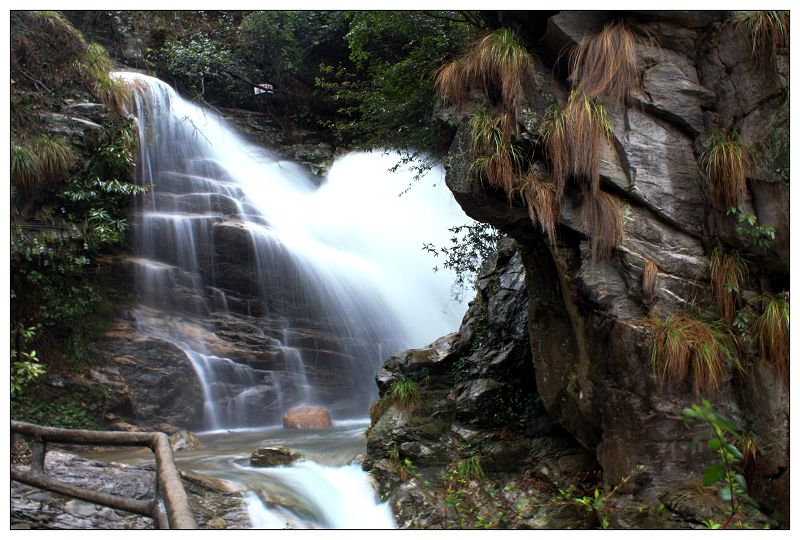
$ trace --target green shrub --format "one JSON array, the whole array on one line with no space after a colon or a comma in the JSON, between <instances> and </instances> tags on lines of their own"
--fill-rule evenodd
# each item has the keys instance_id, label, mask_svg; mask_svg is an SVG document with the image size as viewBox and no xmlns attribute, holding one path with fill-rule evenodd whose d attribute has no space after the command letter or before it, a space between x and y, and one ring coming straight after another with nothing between
<instances>
[{"instance_id":1,"label":"green shrub","mask_svg":"<svg viewBox=\"0 0 800 540\"><path fill-rule=\"evenodd\" d=\"M387 394L387 398L399 407L404 409L411 413L422 404L420 388L417 382L409 379L402 379L395 381Z\"/></svg>"}]
</instances>

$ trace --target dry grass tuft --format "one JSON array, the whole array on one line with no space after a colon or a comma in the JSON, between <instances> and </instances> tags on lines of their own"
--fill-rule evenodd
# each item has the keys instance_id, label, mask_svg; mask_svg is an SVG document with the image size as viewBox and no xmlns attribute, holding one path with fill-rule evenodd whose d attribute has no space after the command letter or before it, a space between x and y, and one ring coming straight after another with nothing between
<instances>
[{"instance_id":1,"label":"dry grass tuft","mask_svg":"<svg viewBox=\"0 0 800 540\"><path fill-rule=\"evenodd\" d=\"M539 223L546 235L551 245L555 245L557 235L556 230L559 218L559 199L557 186L553 183L538 180L531 171L524 184L519 189L528 211L532 223Z\"/></svg>"},{"instance_id":2,"label":"dry grass tuft","mask_svg":"<svg viewBox=\"0 0 800 540\"><path fill-rule=\"evenodd\" d=\"M559 199L563 196L570 167L570 154L565 113L559 102L555 102L546 110L544 120L541 127L542 135L550 170L550 179L556 187L557 195Z\"/></svg>"},{"instance_id":3,"label":"dry grass tuft","mask_svg":"<svg viewBox=\"0 0 800 540\"><path fill-rule=\"evenodd\" d=\"M774 366L781 376L788 381L789 369L790 336L789 331L789 318L790 312L788 299L780 295L765 299L764 311L757 321L756 326L756 337L758 342L762 360Z\"/></svg>"},{"instance_id":4,"label":"dry grass tuft","mask_svg":"<svg viewBox=\"0 0 800 540\"><path fill-rule=\"evenodd\" d=\"M113 112L121 116L131 109L132 96L127 85L121 80L107 74L98 78L93 85L93 92L101 102Z\"/></svg>"},{"instance_id":5,"label":"dry grass tuft","mask_svg":"<svg viewBox=\"0 0 800 540\"><path fill-rule=\"evenodd\" d=\"M516 133L516 117L524 101L525 91L534 81L534 67L533 58L513 31L506 28L501 28L474 42L464 57L442 66L435 74L435 87L443 102L463 111L472 90L481 90L494 106L510 114L513 121L508 126Z\"/></svg>"},{"instance_id":6,"label":"dry grass tuft","mask_svg":"<svg viewBox=\"0 0 800 540\"><path fill-rule=\"evenodd\" d=\"M731 325L735 317L738 299L748 275L747 262L736 250L726 254L723 248L717 246L712 253L709 268L709 273L714 297L726 324Z\"/></svg>"},{"instance_id":7,"label":"dry grass tuft","mask_svg":"<svg viewBox=\"0 0 800 540\"><path fill-rule=\"evenodd\" d=\"M435 74L435 88L437 93L445 106L451 105L461 112L467 103L469 95L469 89L466 77L464 63L463 59L458 59L440 67Z\"/></svg>"},{"instance_id":8,"label":"dry grass tuft","mask_svg":"<svg viewBox=\"0 0 800 540\"><path fill-rule=\"evenodd\" d=\"M620 22L608 23L597 35L585 36L570 54L570 79L574 88L591 99L599 99L610 104L622 103L633 88L637 88L639 81L639 72L636 55L638 36Z\"/></svg>"},{"instance_id":9,"label":"dry grass tuft","mask_svg":"<svg viewBox=\"0 0 800 540\"><path fill-rule=\"evenodd\" d=\"M709 140L709 148L701 157L701 164L710 184L713 194L715 203L719 209L724 210L738 206L745 196L746 190L746 172L749 167L749 158L738 138L738 134L734 132L727 134L721 131L715 130Z\"/></svg>"},{"instance_id":10,"label":"dry grass tuft","mask_svg":"<svg viewBox=\"0 0 800 540\"><path fill-rule=\"evenodd\" d=\"M607 115L605 108L580 92L573 90L570 95L564 111L564 120L568 146L571 159L571 174L585 186L587 185L590 191L594 196L598 192L600 180L600 145L603 137L613 138L613 129Z\"/></svg>"},{"instance_id":11,"label":"dry grass tuft","mask_svg":"<svg viewBox=\"0 0 800 540\"><path fill-rule=\"evenodd\" d=\"M475 43L465 59L465 74L474 87L482 86L487 96L491 96L499 90L499 97L504 109L513 113L521 108L524 98L525 88L531 85L534 80L533 58L513 31L507 28L499 28Z\"/></svg>"},{"instance_id":12,"label":"dry grass tuft","mask_svg":"<svg viewBox=\"0 0 800 540\"><path fill-rule=\"evenodd\" d=\"M648 259L645 264L643 273L642 286L643 295L647 298L652 298L654 295L657 287L658 277L658 267L654 261Z\"/></svg>"},{"instance_id":13,"label":"dry grass tuft","mask_svg":"<svg viewBox=\"0 0 800 540\"><path fill-rule=\"evenodd\" d=\"M718 325L676 314L672 314L664 319L652 317L645 324L652 331L651 363L653 370L660 384L667 380L691 380L692 390L696 396L714 394L718 392L725 373L728 361L739 367L735 339Z\"/></svg>"},{"instance_id":14,"label":"dry grass tuft","mask_svg":"<svg viewBox=\"0 0 800 540\"><path fill-rule=\"evenodd\" d=\"M43 181L53 184L58 183L64 180L70 169L74 165L75 157L73 150L63 138L54 137L49 135L44 135L37 139L35 145L35 152L38 157Z\"/></svg>"},{"instance_id":15,"label":"dry grass tuft","mask_svg":"<svg viewBox=\"0 0 800 540\"><path fill-rule=\"evenodd\" d=\"M13 185L21 190L29 193L35 191L38 187L41 181L41 166L39 158L33 151L24 146L12 146L10 153L11 179Z\"/></svg>"},{"instance_id":16,"label":"dry grass tuft","mask_svg":"<svg viewBox=\"0 0 800 540\"><path fill-rule=\"evenodd\" d=\"M495 115L483 110L476 112L470 121L471 137L471 146L473 158L472 168L492 186L505 190L510 200L516 171L522 160L521 152L511 141L510 136L506 130L510 115L506 112Z\"/></svg>"},{"instance_id":17,"label":"dry grass tuft","mask_svg":"<svg viewBox=\"0 0 800 540\"><path fill-rule=\"evenodd\" d=\"M773 62L778 48L789 48L789 11L750 11L736 15L732 21L734 27L747 33L750 39L753 57L764 63Z\"/></svg>"},{"instance_id":18,"label":"dry grass tuft","mask_svg":"<svg viewBox=\"0 0 800 540\"><path fill-rule=\"evenodd\" d=\"M599 256L604 259L610 259L616 247L622 241L624 234L622 219L622 208L617 198L600 190L595 196L584 191L583 204L583 219L590 235L591 257L593 265Z\"/></svg>"}]
</instances>

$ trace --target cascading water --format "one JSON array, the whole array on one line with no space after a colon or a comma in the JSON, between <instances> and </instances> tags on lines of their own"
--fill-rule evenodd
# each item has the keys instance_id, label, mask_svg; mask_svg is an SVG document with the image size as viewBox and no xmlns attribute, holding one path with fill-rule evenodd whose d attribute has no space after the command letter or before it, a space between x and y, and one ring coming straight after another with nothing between
<instances>
[{"instance_id":1,"label":"cascading water","mask_svg":"<svg viewBox=\"0 0 800 540\"><path fill-rule=\"evenodd\" d=\"M436 261L421 250L423 242L447 243L449 227L469 222L444 186L441 168L435 168L402 197L398 195L412 182L412 173L388 173L398 159L395 155L353 154L338 159L321 185L304 169L246 141L232 131L218 115L187 102L160 80L135 73L116 73L132 90L140 139L138 181L153 186L137 205L135 227L136 256L131 259L142 304L136 315L140 333L175 343L193 363L205 395L203 429L214 431L277 425L286 409L302 403L326 406L335 420L366 417L369 405L378 395L373 379L382 362L392 353L425 344L456 329L466 305L451 298L452 273L430 271ZM359 467L336 468L307 462L281 471L259 472L258 478L291 489L302 505L335 505L338 499L371 492ZM351 527L393 525L386 507L371 512L327 508L311 511L312 517L295 521L298 526ZM234 351L220 350L217 336L246 325L246 338L258 341L259 352L244 359ZM276 525L294 519L291 512L280 514L261 503L253 490L250 511L254 526Z\"/></svg>"},{"instance_id":2,"label":"cascading water","mask_svg":"<svg viewBox=\"0 0 800 540\"><path fill-rule=\"evenodd\" d=\"M141 147L138 181L155 186L142 200L136 225L137 283L146 304L159 312L138 317L141 331L176 343L191 358L206 392L206 428L215 429L257 426L278 423L285 408L304 402L315 402L328 407L335 418L363 417L376 394L373 378L382 361L393 352L425 343L456 328L465 307L449 298L450 275L431 273L432 262L421 250L422 242L441 240L450 226L468 221L446 190L426 179L404 196L397 196L409 181L409 174L387 181L392 156L351 155L337 161L325 182L319 187L303 169L243 140L216 115L181 99L166 83L140 74L118 73L133 90ZM258 370L210 352L200 336L183 334L163 317L231 311L260 318L276 349L271 366ZM294 340L316 340L314 358L306 358Z\"/></svg>"}]
</instances>

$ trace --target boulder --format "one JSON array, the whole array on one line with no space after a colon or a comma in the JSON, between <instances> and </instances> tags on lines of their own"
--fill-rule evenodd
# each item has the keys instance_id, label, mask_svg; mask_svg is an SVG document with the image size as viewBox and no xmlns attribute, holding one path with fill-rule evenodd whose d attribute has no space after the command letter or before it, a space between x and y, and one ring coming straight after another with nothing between
<instances>
[{"instance_id":1,"label":"boulder","mask_svg":"<svg viewBox=\"0 0 800 540\"><path fill-rule=\"evenodd\" d=\"M301 454L295 450L283 447L265 447L256 449L251 455L250 460L250 465L254 467L271 467L283 465L288 465L301 458Z\"/></svg>"},{"instance_id":2,"label":"boulder","mask_svg":"<svg viewBox=\"0 0 800 540\"><path fill-rule=\"evenodd\" d=\"M329 411L322 406L314 405L299 405L285 412L283 418L283 424L286 429L324 429L331 426L331 419Z\"/></svg>"},{"instance_id":3,"label":"boulder","mask_svg":"<svg viewBox=\"0 0 800 540\"><path fill-rule=\"evenodd\" d=\"M192 450L200 447L201 444L198 438L194 433L184 430L179 430L168 437L173 450L173 452L178 452Z\"/></svg>"}]
</instances>

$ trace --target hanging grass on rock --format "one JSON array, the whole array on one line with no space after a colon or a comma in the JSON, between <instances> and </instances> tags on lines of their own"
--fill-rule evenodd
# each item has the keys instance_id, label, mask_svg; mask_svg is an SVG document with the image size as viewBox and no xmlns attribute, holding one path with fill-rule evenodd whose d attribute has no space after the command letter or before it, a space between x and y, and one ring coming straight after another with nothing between
<instances>
[{"instance_id":1,"label":"hanging grass on rock","mask_svg":"<svg viewBox=\"0 0 800 540\"><path fill-rule=\"evenodd\" d=\"M631 91L638 86L639 72L636 53L639 37L620 21L606 24L598 34L584 36L581 41L570 53L570 79L574 89L591 99L598 99L610 104L622 103Z\"/></svg>"},{"instance_id":2,"label":"hanging grass on rock","mask_svg":"<svg viewBox=\"0 0 800 540\"><path fill-rule=\"evenodd\" d=\"M692 389L696 396L717 394L729 363L739 368L735 338L719 325L679 314L672 314L664 318L652 317L644 323L650 329L653 339L650 358L652 368L659 382L690 380Z\"/></svg>"},{"instance_id":3,"label":"hanging grass on rock","mask_svg":"<svg viewBox=\"0 0 800 540\"><path fill-rule=\"evenodd\" d=\"M571 174L594 195L598 192L600 180L600 146L603 138L611 139L613 135L613 129L607 115L605 107L578 91L574 90L570 93L564 112L564 119L571 164Z\"/></svg>"},{"instance_id":4,"label":"hanging grass on rock","mask_svg":"<svg viewBox=\"0 0 800 540\"><path fill-rule=\"evenodd\" d=\"M753 57L764 63L774 62L777 49L789 48L789 11L747 11L736 15L732 20L733 27L748 34L751 44L751 49Z\"/></svg>"},{"instance_id":5,"label":"hanging grass on rock","mask_svg":"<svg viewBox=\"0 0 800 540\"><path fill-rule=\"evenodd\" d=\"M642 291L644 296L651 299L654 295L657 287L658 277L658 267L654 261L648 259L645 264L643 272L642 285Z\"/></svg>"},{"instance_id":6,"label":"hanging grass on rock","mask_svg":"<svg viewBox=\"0 0 800 540\"><path fill-rule=\"evenodd\" d=\"M790 313L788 297L780 296L764 298L764 309L756 324L756 335L762 360L775 367L778 372L784 379L788 381L789 367L789 353L790 349L789 318Z\"/></svg>"},{"instance_id":7,"label":"hanging grass on rock","mask_svg":"<svg viewBox=\"0 0 800 540\"><path fill-rule=\"evenodd\" d=\"M709 268L709 272L712 288L712 292L723 319L727 325L731 325L736 314L737 302L747 278L747 261L740 255L738 251L726 252L722 247L718 246L712 252Z\"/></svg>"},{"instance_id":8,"label":"hanging grass on rock","mask_svg":"<svg viewBox=\"0 0 800 540\"><path fill-rule=\"evenodd\" d=\"M492 115L488 111L482 110L475 113L470 121L471 147L473 157L472 170L476 171L481 177L486 179L490 185L505 190L510 199L516 171L519 167L522 159L521 151L512 143L509 135L504 129L510 117L507 113Z\"/></svg>"},{"instance_id":9,"label":"hanging grass on rock","mask_svg":"<svg viewBox=\"0 0 800 540\"><path fill-rule=\"evenodd\" d=\"M598 258L608 259L612 256L615 249L622 241L624 234L622 219L622 208L617 198L601 190L595 195L584 192L582 209L584 222L590 236L591 258L593 265Z\"/></svg>"},{"instance_id":10,"label":"hanging grass on rock","mask_svg":"<svg viewBox=\"0 0 800 540\"><path fill-rule=\"evenodd\" d=\"M435 86L441 98L446 104L451 104L461 111L467 105L470 92L478 89L488 98L493 105L510 114L513 121L509 126L516 132L516 117L524 102L525 90L534 83L534 69L533 58L512 30L505 28L500 28L473 43L471 47L464 57L445 65L437 71Z\"/></svg>"},{"instance_id":11,"label":"hanging grass on rock","mask_svg":"<svg viewBox=\"0 0 800 540\"><path fill-rule=\"evenodd\" d=\"M714 130L708 142L709 148L701 157L701 163L705 174L709 181L715 203L720 210L725 210L739 206L746 193L746 172L749 166L749 159L735 131L727 133L718 130Z\"/></svg>"},{"instance_id":12,"label":"hanging grass on rock","mask_svg":"<svg viewBox=\"0 0 800 540\"><path fill-rule=\"evenodd\" d=\"M544 120L541 126L542 137L550 170L550 179L556 187L557 196L560 200L563 195L570 166L570 147L569 147L565 114L560 102L556 101L546 110Z\"/></svg>"},{"instance_id":13,"label":"hanging grass on rock","mask_svg":"<svg viewBox=\"0 0 800 540\"><path fill-rule=\"evenodd\" d=\"M539 222L551 245L555 245L556 239L556 229L559 217L559 199L557 186L553 183L540 180L531 172L519 190L527 208L532 224Z\"/></svg>"}]
</instances>

